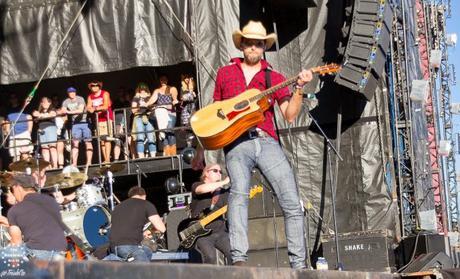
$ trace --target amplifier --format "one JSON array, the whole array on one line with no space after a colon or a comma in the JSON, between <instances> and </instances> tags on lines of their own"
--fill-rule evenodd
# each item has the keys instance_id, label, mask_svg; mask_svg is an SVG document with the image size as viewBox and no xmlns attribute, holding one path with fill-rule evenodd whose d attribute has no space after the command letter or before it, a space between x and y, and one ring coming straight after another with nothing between
<instances>
[{"instance_id":1,"label":"amplifier","mask_svg":"<svg viewBox=\"0 0 460 279\"><path fill-rule=\"evenodd\" d=\"M339 250L340 260L343 266L344 270L353 271L358 271L391 272L396 270L395 265L395 257L393 249L393 237L390 231L386 230L377 230L373 231L369 231L346 233L339 234ZM333 235L328 235L323 237L322 243L323 251L323 256L327 259L330 269L336 267L336 249L335 240Z\"/></svg>"}]
</instances>

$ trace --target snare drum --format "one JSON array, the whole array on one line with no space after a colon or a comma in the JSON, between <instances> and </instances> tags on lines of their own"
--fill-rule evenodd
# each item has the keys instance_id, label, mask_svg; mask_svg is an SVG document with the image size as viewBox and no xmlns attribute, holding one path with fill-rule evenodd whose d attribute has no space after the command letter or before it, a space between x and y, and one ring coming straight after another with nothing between
<instances>
[{"instance_id":1,"label":"snare drum","mask_svg":"<svg viewBox=\"0 0 460 279\"><path fill-rule=\"evenodd\" d=\"M88 252L104 244L108 243L110 230L110 214L107 209L101 206L92 206L88 208L80 208L74 211L61 211L63 222L68 226L72 233L80 239L82 243L75 241L80 248Z\"/></svg>"},{"instance_id":2,"label":"snare drum","mask_svg":"<svg viewBox=\"0 0 460 279\"><path fill-rule=\"evenodd\" d=\"M76 191L77 201L77 202L80 208L81 207L86 208L95 205L105 205L107 204L106 200L103 195L100 187L96 185L89 184L85 184L80 188Z\"/></svg>"}]
</instances>

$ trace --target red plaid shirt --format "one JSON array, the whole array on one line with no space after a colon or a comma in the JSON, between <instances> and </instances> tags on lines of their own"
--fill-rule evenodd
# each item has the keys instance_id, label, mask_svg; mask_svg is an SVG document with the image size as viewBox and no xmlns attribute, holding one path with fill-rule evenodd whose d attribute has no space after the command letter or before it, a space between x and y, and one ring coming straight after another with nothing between
<instances>
[{"instance_id":1,"label":"red plaid shirt","mask_svg":"<svg viewBox=\"0 0 460 279\"><path fill-rule=\"evenodd\" d=\"M271 68L267 61L261 59L261 69L253 78L247 87L241 66L242 58L232 58L230 64L219 69L217 75L215 88L213 97L215 101L219 101L229 99L249 89L255 88L261 90L266 89L265 70L270 67ZM264 112L265 120L256 126L261 129L276 139L278 139L274 129L273 117L274 113L273 105L268 110ZM285 87L270 95L272 105L275 100L280 104L287 100L289 100L291 95L288 88ZM279 73L270 70L271 80L271 85L273 86L282 82L285 81L285 77Z\"/></svg>"}]
</instances>

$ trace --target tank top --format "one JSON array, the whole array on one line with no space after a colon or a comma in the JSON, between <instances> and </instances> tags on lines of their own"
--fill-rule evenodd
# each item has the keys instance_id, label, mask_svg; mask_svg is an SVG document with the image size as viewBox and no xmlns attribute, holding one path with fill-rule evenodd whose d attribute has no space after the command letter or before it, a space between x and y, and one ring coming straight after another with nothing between
<instances>
[{"instance_id":1,"label":"tank top","mask_svg":"<svg viewBox=\"0 0 460 279\"><path fill-rule=\"evenodd\" d=\"M107 94L110 96L109 92L102 90L100 95L96 97L94 93L91 93L89 96L92 102L93 107L95 108L104 104L104 95ZM109 120L113 120L112 104L110 100L107 112L105 111L97 112L98 118L98 122L103 122L107 121L107 113L109 116Z\"/></svg>"}]
</instances>

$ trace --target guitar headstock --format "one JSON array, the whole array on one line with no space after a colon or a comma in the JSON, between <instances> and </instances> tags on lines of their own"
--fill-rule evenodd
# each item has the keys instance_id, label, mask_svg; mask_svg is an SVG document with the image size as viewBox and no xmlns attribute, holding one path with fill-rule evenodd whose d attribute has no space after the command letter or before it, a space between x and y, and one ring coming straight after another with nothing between
<instances>
[{"instance_id":1,"label":"guitar headstock","mask_svg":"<svg viewBox=\"0 0 460 279\"><path fill-rule=\"evenodd\" d=\"M256 195L263 192L263 187L259 185L257 185L253 186L250 190L249 197L251 199Z\"/></svg>"},{"instance_id":2,"label":"guitar headstock","mask_svg":"<svg viewBox=\"0 0 460 279\"><path fill-rule=\"evenodd\" d=\"M335 63L331 63L325 65L312 68L311 71L320 75L333 74L334 74L341 70L341 66Z\"/></svg>"}]
</instances>

